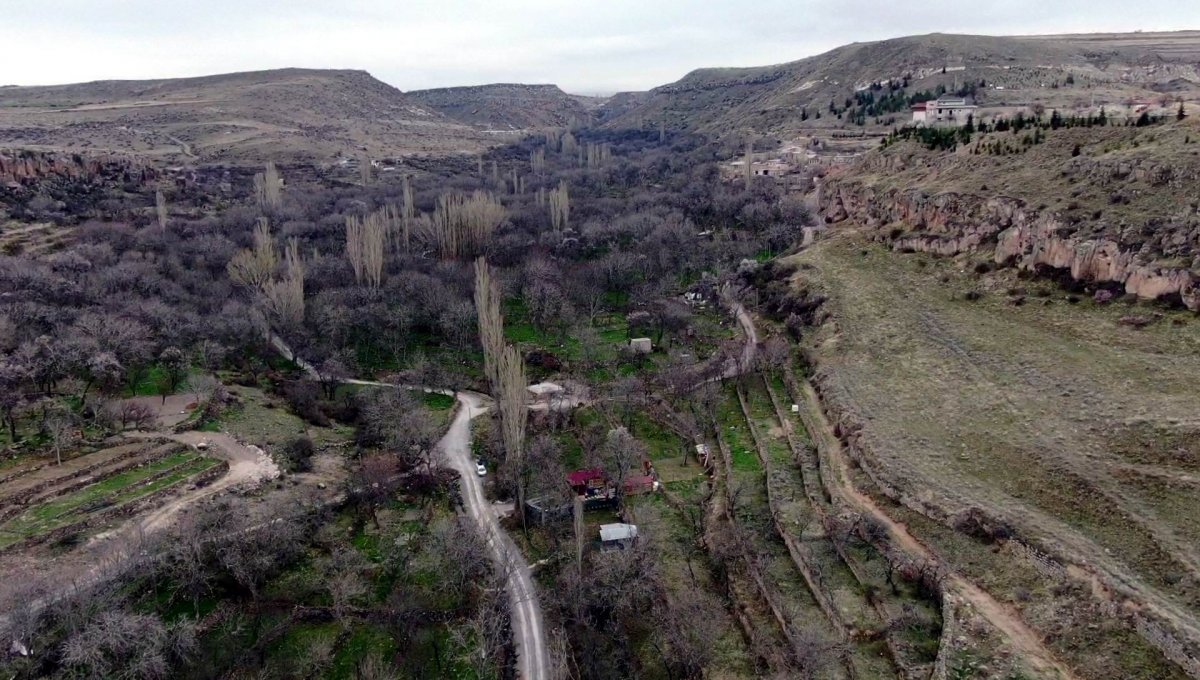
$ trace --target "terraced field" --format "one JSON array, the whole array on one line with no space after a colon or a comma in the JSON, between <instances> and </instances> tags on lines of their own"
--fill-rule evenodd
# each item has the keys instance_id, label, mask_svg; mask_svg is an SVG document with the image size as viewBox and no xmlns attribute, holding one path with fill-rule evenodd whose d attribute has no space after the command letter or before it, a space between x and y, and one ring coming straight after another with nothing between
<instances>
[{"instance_id":1,"label":"terraced field","mask_svg":"<svg viewBox=\"0 0 1200 680\"><path fill-rule=\"evenodd\" d=\"M19 544L45 539L55 532L73 527L84 528L106 516L117 513L160 492L181 485L220 464L217 460L180 444L147 442L117 446L73 459L69 465L47 467L9 476L0 487L0 550Z\"/></svg>"}]
</instances>

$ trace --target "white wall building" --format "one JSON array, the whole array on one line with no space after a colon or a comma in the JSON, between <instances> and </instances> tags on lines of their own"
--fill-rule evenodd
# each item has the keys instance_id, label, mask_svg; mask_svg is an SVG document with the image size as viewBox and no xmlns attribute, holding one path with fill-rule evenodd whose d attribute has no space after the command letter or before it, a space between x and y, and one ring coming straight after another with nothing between
<instances>
[{"instance_id":1,"label":"white wall building","mask_svg":"<svg viewBox=\"0 0 1200 680\"><path fill-rule=\"evenodd\" d=\"M912 108L912 123L920 125L926 124L935 125L965 125L969 117L974 115L978 107L961 98L943 96L935 100L915 104Z\"/></svg>"}]
</instances>

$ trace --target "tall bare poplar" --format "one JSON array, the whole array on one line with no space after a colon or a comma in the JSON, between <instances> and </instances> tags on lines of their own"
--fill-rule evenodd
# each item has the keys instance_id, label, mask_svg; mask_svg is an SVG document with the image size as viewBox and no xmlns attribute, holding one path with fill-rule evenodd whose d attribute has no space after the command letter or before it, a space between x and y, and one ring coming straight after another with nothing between
<instances>
[{"instance_id":1,"label":"tall bare poplar","mask_svg":"<svg viewBox=\"0 0 1200 680\"><path fill-rule=\"evenodd\" d=\"M498 403L501 429L501 437L504 445L508 467L515 472L516 480L518 505L524 518L525 498L528 473L524 452L524 442L528 413L526 406L527 383L523 358L519 350L511 345L505 345L501 353L497 368L500 385L499 393L495 395Z\"/></svg>"},{"instance_id":2,"label":"tall bare poplar","mask_svg":"<svg viewBox=\"0 0 1200 680\"><path fill-rule=\"evenodd\" d=\"M550 192L548 197L550 210L550 214L552 227L556 230L560 230L566 228L569 223L570 200L568 186L565 180L561 180L557 189Z\"/></svg>"},{"instance_id":3,"label":"tall bare poplar","mask_svg":"<svg viewBox=\"0 0 1200 680\"><path fill-rule=\"evenodd\" d=\"M576 138L569 130L563 134L560 145L561 153L565 155L573 155L577 153L578 145Z\"/></svg>"},{"instance_id":4,"label":"tall bare poplar","mask_svg":"<svg viewBox=\"0 0 1200 680\"><path fill-rule=\"evenodd\" d=\"M282 328L294 328L303 321L305 308L304 299L304 270L297 239L291 238L288 243L285 253L285 267L283 277L278 280L272 279L265 284L263 292L268 311Z\"/></svg>"},{"instance_id":5,"label":"tall bare poplar","mask_svg":"<svg viewBox=\"0 0 1200 680\"><path fill-rule=\"evenodd\" d=\"M475 262L475 288L474 295L481 345L483 350L485 376L488 380L492 394L499 394L500 385L497 370L500 355L504 347L503 324L499 286L492 276L490 267L484 257L478 257Z\"/></svg>"},{"instance_id":6,"label":"tall bare poplar","mask_svg":"<svg viewBox=\"0 0 1200 680\"><path fill-rule=\"evenodd\" d=\"M168 221L168 211L165 197L160 189L156 193L156 214L158 225L161 231L166 232Z\"/></svg>"},{"instance_id":7,"label":"tall bare poplar","mask_svg":"<svg viewBox=\"0 0 1200 680\"><path fill-rule=\"evenodd\" d=\"M261 211L269 213L276 211L282 206L282 179L274 162L269 160L265 165L264 172L254 175L254 185L257 200Z\"/></svg>"},{"instance_id":8,"label":"tall bare poplar","mask_svg":"<svg viewBox=\"0 0 1200 680\"><path fill-rule=\"evenodd\" d=\"M402 186L403 200L401 217L402 219L402 239L405 253L410 253L410 236L413 226L415 218L415 207L411 182L411 176L405 175ZM482 157L480 157L481 163L482 170Z\"/></svg>"},{"instance_id":9,"label":"tall bare poplar","mask_svg":"<svg viewBox=\"0 0 1200 680\"><path fill-rule=\"evenodd\" d=\"M372 180L372 163L369 157L363 154L359 159L359 165L360 179L363 186L367 186L371 184Z\"/></svg>"},{"instance_id":10,"label":"tall bare poplar","mask_svg":"<svg viewBox=\"0 0 1200 680\"><path fill-rule=\"evenodd\" d=\"M441 256L446 259L474 255L481 251L496 228L503 222L507 213L503 206L492 194L482 191L476 191L470 195L458 193L443 194L439 197L437 207L428 223L432 232L430 236L437 246Z\"/></svg>"},{"instance_id":11,"label":"tall bare poplar","mask_svg":"<svg viewBox=\"0 0 1200 680\"><path fill-rule=\"evenodd\" d=\"M531 168L531 172L539 177L543 175L545 171L545 147L539 147L530 153Z\"/></svg>"},{"instance_id":12,"label":"tall bare poplar","mask_svg":"<svg viewBox=\"0 0 1200 680\"><path fill-rule=\"evenodd\" d=\"M364 278L365 268L364 240L363 235L364 227L360 218L348 215L345 219L345 236L346 240L345 255L352 268L356 283L361 285Z\"/></svg>"},{"instance_id":13,"label":"tall bare poplar","mask_svg":"<svg viewBox=\"0 0 1200 680\"><path fill-rule=\"evenodd\" d=\"M753 170L753 138L748 138L746 142L744 177L745 187L746 191L750 191L752 186Z\"/></svg>"},{"instance_id":14,"label":"tall bare poplar","mask_svg":"<svg viewBox=\"0 0 1200 680\"><path fill-rule=\"evenodd\" d=\"M382 282L387 227L384 211L378 211L363 218L352 216L346 217L346 256L355 274L356 283L378 289Z\"/></svg>"},{"instance_id":15,"label":"tall bare poplar","mask_svg":"<svg viewBox=\"0 0 1200 680\"><path fill-rule=\"evenodd\" d=\"M583 497L572 493L574 497L573 516L573 522L575 537L575 546L577 566L577 570L581 573L582 567L582 557L586 531L584 519Z\"/></svg>"}]
</instances>

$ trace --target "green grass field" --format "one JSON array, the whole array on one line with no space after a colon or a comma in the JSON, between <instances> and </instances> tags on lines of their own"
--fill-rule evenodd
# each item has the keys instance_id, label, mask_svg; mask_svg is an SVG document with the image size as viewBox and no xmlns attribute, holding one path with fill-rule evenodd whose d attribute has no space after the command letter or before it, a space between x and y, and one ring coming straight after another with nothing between
<instances>
[{"instance_id":1,"label":"green grass field","mask_svg":"<svg viewBox=\"0 0 1200 680\"><path fill-rule=\"evenodd\" d=\"M0 548L42 534L84 519L89 512L127 504L185 480L217 464L217 460L202 456L190 450L184 450L139 467L115 475L67 494L36 505L0 526Z\"/></svg>"}]
</instances>

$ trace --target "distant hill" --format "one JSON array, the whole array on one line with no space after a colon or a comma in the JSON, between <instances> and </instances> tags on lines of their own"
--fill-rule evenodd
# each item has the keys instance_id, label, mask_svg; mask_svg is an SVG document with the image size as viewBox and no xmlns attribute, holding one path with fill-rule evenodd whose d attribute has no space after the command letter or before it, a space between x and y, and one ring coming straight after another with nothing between
<instances>
[{"instance_id":1,"label":"distant hill","mask_svg":"<svg viewBox=\"0 0 1200 680\"><path fill-rule=\"evenodd\" d=\"M363 71L284 69L189 78L135 81L105 81L57 86L0 88L0 146L135 153L169 161L259 162L265 159L326 162L367 152L373 157L477 150L490 142L487 137L468 125L456 122Z\"/></svg>"},{"instance_id":2,"label":"distant hill","mask_svg":"<svg viewBox=\"0 0 1200 680\"><path fill-rule=\"evenodd\" d=\"M593 111L604 102L603 98L572 95L551 84L512 84L502 83L478 86L456 87L412 91L407 94L415 101L456 121L486 130L507 132L552 127L566 127L574 121L583 123L591 120Z\"/></svg>"},{"instance_id":3,"label":"distant hill","mask_svg":"<svg viewBox=\"0 0 1200 680\"><path fill-rule=\"evenodd\" d=\"M759 133L782 134L806 128L836 127L854 122L861 112L864 127L897 125L909 119L909 98L922 93L961 92L985 106L1029 105L1040 103L1049 107L1073 107L1147 99L1195 98L1200 92L1200 31L1165 33L1099 34L1022 37L1001 37L934 34L847 45L813 57L777 65L746 68L712 68L693 71L678 81L641 93L612 97L598 116L613 127L662 122L673 128L720 133L750 129Z\"/></svg>"}]
</instances>

